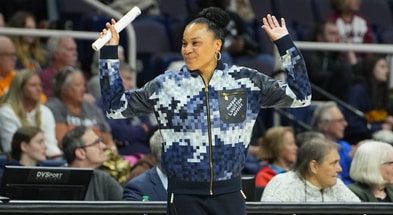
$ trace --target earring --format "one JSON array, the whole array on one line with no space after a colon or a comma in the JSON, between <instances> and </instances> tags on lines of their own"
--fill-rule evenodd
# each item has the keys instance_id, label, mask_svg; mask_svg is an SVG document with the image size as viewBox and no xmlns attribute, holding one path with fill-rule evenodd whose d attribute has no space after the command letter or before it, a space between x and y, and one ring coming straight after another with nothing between
<instances>
[{"instance_id":1,"label":"earring","mask_svg":"<svg viewBox=\"0 0 393 215\"><path fill-rule=\"evenodd\" d=\"M215 58L217 61L221 60L222 55L221 54L219 51L217 52L216 53Z\"/></svg>"}]
</instances>

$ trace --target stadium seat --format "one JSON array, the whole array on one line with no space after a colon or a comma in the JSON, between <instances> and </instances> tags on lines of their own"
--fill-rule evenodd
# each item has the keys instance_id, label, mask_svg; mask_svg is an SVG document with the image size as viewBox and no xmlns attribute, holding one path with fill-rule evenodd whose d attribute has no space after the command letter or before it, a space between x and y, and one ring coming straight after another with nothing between
<instances>
[{"instance_id":1,"label":"stadium seat","mask_svg":"<svg viewBox=\"0 0 393 215\"><path fill-rule=\"evenodd\" d=\"M161 11L162 16L163 16L168 19L168 21L172 22L173 21L177 21L184 20L188 15L187 1L185 0L180 0L182 1L176 0L160 0L159 6Z\"/></svg>"},{"instance_id":2,"label":"stadium seat","mask_svg":"<svg viewBox=\"0 0 393 215\"><path fill-rule=\"evenodd\" d=\"M138 71L137 87L141 87L148 81L154 78L157 74L157 72L164 72L162 71L153 71L151 63L151 58L155 55L167 53L171 53L173 48L172 40L170 38L170 29L169 31L167 20L162 17L148 16L139 16L133 23L136 38L137 62L137 73Z\"/></svg>"},{"instance_id":3,"label":"stadium seat","mask_svg":"<svg viewBox=\"0 0 393 215\"><path fill-rule=\"evenodd\" d=\"M334 12L332 8L329 0L312 0L312 5L314 13L314 18L315 16L316 21L321 21L325 20L328 16Z\"/></svg>"},{"instance_id":4,"label":"stadium seat","mask_svg":"<svg viewBox=\"0 0 393 215\"><path fill-rule=\"evenodd\" d=\"M375 39L378 40L375 42L381 42L381 36L384 32L393 30L393 16L389 6L387 2L382 0L363 0L361 6L359 13L363 16L364 16L371 28L374 34Z\"/></svg>"},{"instance_id":5,"label":"stadium seat","mask_svg":"<svg viewBox=\"0 0 393 215\"><path fill-rule=\"evenodd\" d=\"M286 20L287 26L291 26L297 31L298 39L301 40L310 40L311 32L315 25L316 21L314 15L312 11L313 10L311 2L313 0L298 0L294 1L282 0L274 0L273 3L274 10L277 11L279 17L284 17Z\"/></svg>"},{"instance_id":6,"label":"stadium seat","mask_svg":"<svg viewBox=\"0 0 393 215\"><path fill-rule=\"evenodd\" d=\"M276 15L274 10L273 9L272 1L270 0L250 0L250 1L251 9L252 7L256 19L260 24L261 22L262 17L264 17L268 14Z\"/></svg>"}]
</instances>

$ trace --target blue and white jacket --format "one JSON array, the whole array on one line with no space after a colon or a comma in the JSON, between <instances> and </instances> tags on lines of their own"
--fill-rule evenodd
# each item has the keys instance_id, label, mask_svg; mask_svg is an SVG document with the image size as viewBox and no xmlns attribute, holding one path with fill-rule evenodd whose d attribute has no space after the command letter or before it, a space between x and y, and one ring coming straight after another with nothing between
<instances>
[{"instance_id":1,"label":"blue and white jacket","mask_svg":"<svg viewBox=\"0 0 393 215\"><path fill-rule=\"evenodd\" d=\"M102 97L108 118L122 118L154 112L163 138L162 168L168 177L168 193L210 195L227 193L241 190L241 171L245 162L252 129L257 115L261 107L302 107L308 105L311 99L311 90L303 57L292 41L289 35L275 41L282 58L283 64L287 71L287 83L272 78L252 69L235 65L230 67L219 63L209 83L205 83L197 71L189 71L185 65L180 71L167 71L149 82L142 88L134 91L124 91L119 72L119 63L116 46L105 46L101 51L99 66Z\"/></svg>"}]
</instances>

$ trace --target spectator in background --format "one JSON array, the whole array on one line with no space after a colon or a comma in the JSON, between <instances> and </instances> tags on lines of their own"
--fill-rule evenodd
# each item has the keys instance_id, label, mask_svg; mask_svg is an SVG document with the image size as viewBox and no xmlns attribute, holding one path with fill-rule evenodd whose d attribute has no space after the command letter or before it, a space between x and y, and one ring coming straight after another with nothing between
<instances>
[{"instance_id":1,"label":"spectator in background","mask_svg":"<svg viewBox=\"0 0 393 215\"><path fill-rule=\"evenodd\" d=\"M312 129L315 131L321 132L327 139L337 143L341 146L338 150L340 157L339 163L342 169L339 175L342 181L346 184L353 183L349 175L349 171L352 159L353 154L356 148L349 143L343 140L345 128L349 125L345 119L343 114L335 102L330 101L321 104L315 109L312 120Z\"/></svg>"},{"instance_id":2,"label":"spectator in background","mask_svg":"<svg viewBox=\"0 0 393 215\"><path fill-rule=\"evenodd\" d=\"M355 154L351 165L350 172L351 177L356 183L349 185L349 189L353 192L364 202L393 202L393 148L390 144L382 142L370 140L366 140L360 145Z\"/></svg>"},{"instance_id":3,"label":"spectator in background","mask_svg":"<svg viewBox=\"0 0 393 215\"><path fill-rule=\"evenodd\" d=\"M295 141L295 137L293 129L291 127L277 126L268 129L265 134L259 150L259 156L260 160L266 162L266 165L260 169L255 178L256 186L261 187L265 187L266 185L275 175L289 171L291 169L291 165L295 162L296 158L297 147Z\"/></svg>"},{"instance_id":4,"label":"spectator in background","mask_svg":"<svg viewBox=\"0 0 393 215\"><path fill-rule=\"evenodd\" d=\"M56 122L56 138L60 143L65 133L77 126L81 126L82 125L93 129L98 135L102 137L104 142L108 148L117 151L117 149L110 132L110 127L106 121L102 111L94 104L84 101L85 87L85 82L83 74L79 69L72 67L66 67L57 72L55 79L54 97L50 98L46 104L52 111Z\"/></svg>"},{"instance_id":5,"label":"spectator in background","mask_svg":"<svg viewBox=\"0 0 393 215\"><path fill-rule=\"evenodd\" d=\"M10 153L10 160L17 162L11 165L17 165L15 164L26 166L37 166L41 162L46 160L46 156L47 146L45 142L45 136L43 131L39 127L33 126L23 126L18 128L14 134L12 140L12 149Z\"/></svg>"},{"instance_id":6,"label":"spectator in background","mask_svg":"<svg viewBox=\"0 0 393 215\"><path fill-rule=\"evenodd\" d=\"M0 35L0 97L1 97L7 92L12 80L16 74L15 71L16 64L17 58L15 46L9 37L3 36Z\"/></svg>"},{"instance_id":7,"label":"spectator in background","mask_svg":"<svg viewBox=\"0 0 393 215\"><path fill-rule=\"evenodd\" d=\"M343 99L343 96L350 86L353 74L353 68L357 63L357 58L353 51L343 52L320 50L304 50L302 52L305 59L308 71L310 82L326 91L336 97ZM339 30L335 22L327 20L317 24L314 30L313 40L317 42L338 43L340 42ZM313 100L331 100L313 89Z\"/></svg>"},{"instance_id":8,"label":"spectator in background","mask_svg":"<svg viewBox=\"0 0 393 215\"><path fill-rule=\"evenodd\" d=\"M352 84L344 100L350 105L364 113L364 118L358 116L351 112L347 111L344 112L346 119L348 119L348 126L345 133L345 139L354 144L364 139L370 139L373 133L380 130L384 130L391 131L393 128L393 117L390 109L389 108L390 103L389 92L389 66L385 55L370 55L362 61L358 68Z\"/></svg>"},{"instance_id":9,"label":"spectator in background","mask_svg":"<svg viewBox=\"0 0 393 215\"><path fill-rule=\"evenodd\" d=\"M106 155L104 151L106 147L101 138L91 129L84 126L76 126L65 134L61 144L64 152L64 156L67 161L69 167L84 168L93 168L94 170L88 189L86 193L85 200L90 201L118 201L122 199L123 188L113 177L104 171L98 169L107 159Z\"/></svg>"},{"instance_id":10,"label":"spectator in background","mask_svg":"<svg viewBox=\"0 0 393 215\"><path fill-rule=\"evenodd\" d=\"M393 145L393 132L390 130L378 130L372 134L372 140L374 140L388 143L392 145Z\"/></svg>"},{"instance_id":11,"label":"spectator in background","mask_svg":"<svg viewBox=\"0 0 393 215\"><path fill-rule=\"evenodd\" d=\"M48 98L53 96L53 86L54 78L57 72L64 67L69 66L73 66L73 67L77 66L78 60L77 44L73 38L68 36L56 36L48 39L47 44L47 49L49 53L50 61L49 66L40 72L40 77L42 84L44 93Z\"/></svg>"},{"instance_id":12,"label":"spectator in background","mask_svg":"<svg viewBox=\"0 0 393 215\"><path fill-rule=\"evenodd\" d=\"M62 154L55 136L55 119L50 109L41 103L42 89L40 80L38 74L28 70L23 70L18 72L11 82L10 89L1 100L0 113L0 121L2 125L0 128L0 140L3 152L9 152L11 149L11 141L15 132L19 127L26 126L36 126L45 131L45 141L47 145L47 149L46 154L48 158L52 158L60 156Z\"/></svg>"},{"instance_id":13,"label":"spectator in background","mask_svg":"<svg viewBox=\"0 0 393 215\"><path fill-rule=\"evenodd\" d=\"M156 163L155 167L130 180L124 188L123 196L123 200L136 201L142 201L143 196L149 196L149 201L167 201L167 189L168 183L167 176L162 172L161 167L161 158L162 144L163 140L159 130L156 130L150 139L150 149Z\"/></svg>"},{"instance_id":14,"label":"spectator in background","mask_svg":"<svg viewBox=\"0 0 393 215\"><path fill-rule=\"evenodd\" d=\"M45 67L47 66L48 56L46 50L41 46L40 38L35 36L30 36L16 35L10 37L15 45L18 59L17 62L16 69L26 69L37 72L41 71ZM18 11L12 16L8 22L8 27L34 29L36 29L36 22L35 17L32 13L25 11Z\"/></svg>"},{"instance_id":15,"label":"spectator in background","mask_svg":"<svg viewBox=\"0 0 393 215\"><path fill-rule=\"evenodd\" d=\"M361 4L361 0L330 0L331 5L334 11L334 13L328 16L328 19L333 21L337 24L340 34L341 40L346 42L353 43L373 43L373 39L371 30L368 24L366 19L358 13L360 9Z\"/></svg>"},{"instance_id":16,"label":"spectator in background","mask_svg":"<svg viewBox=\"0 0 393 215\"><path fill-rule=\"evenodd\" d=\"M293 170L277 175L271 179L265 188L262 196L261 201L266 202L300 203L317 202L335 202L339 203L348 202L360 202L359 198L346 187L342 181L338 178L338 174L341 170L339 162L340 158L338 152L339 145L325 138L314 138L306 142L298 149L296 161Z\"/></svg>"},{"instance_id":17,"label":"spectator in background","mask_svg":"<svg viewBox=\"0 0 393 215\"><path fill-rule=\"evenodd\" d=\"M234 12L238 14L242 19L249 23L252 23L254 20L255 22L255 15L253 10L251 6L251 4L249 0L230 0L230 3L229 10Z\"/></svg>"}]
</instances>

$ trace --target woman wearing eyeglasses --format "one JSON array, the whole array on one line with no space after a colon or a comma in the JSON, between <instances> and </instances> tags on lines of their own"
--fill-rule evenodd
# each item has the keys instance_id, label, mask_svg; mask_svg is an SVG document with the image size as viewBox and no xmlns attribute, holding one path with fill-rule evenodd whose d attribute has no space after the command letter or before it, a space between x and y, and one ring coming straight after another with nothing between
<instances>
[{"instance_id":1,"label":"woman wearing eyeglasses","mask_svg":"<svg viewBox=\"0 0 393 215\"><path fill-rule=\"evenodd\" d=\"M351 177L356 183L349 185L349 187L363 202L393 202L393 146L387 143L371 140L367 140L361 144L357 150L352 161L350 172Z\"/></svg>"}]
</instances>

